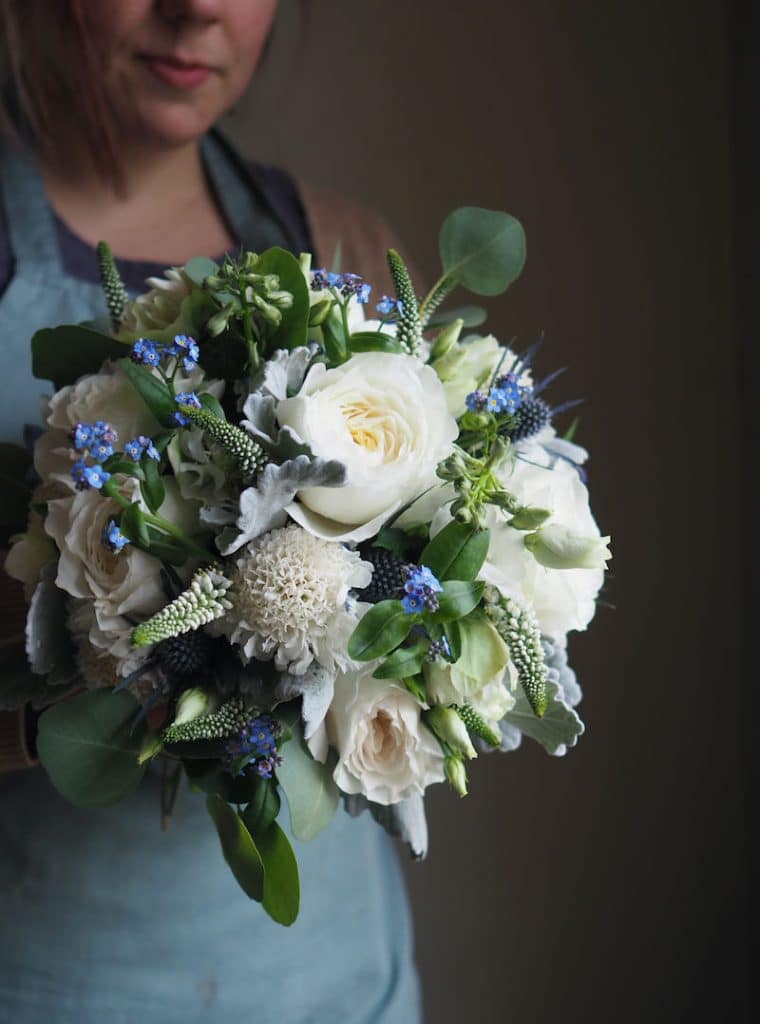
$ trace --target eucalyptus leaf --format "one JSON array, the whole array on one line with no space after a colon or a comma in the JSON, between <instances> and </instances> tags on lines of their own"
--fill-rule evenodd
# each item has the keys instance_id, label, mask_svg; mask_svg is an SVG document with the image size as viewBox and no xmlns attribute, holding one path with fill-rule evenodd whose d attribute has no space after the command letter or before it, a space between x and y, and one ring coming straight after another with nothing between
<instances>
[{"instance_id":1,"label":"eucalyptus leaf","mask_svg":"<svg viewBox=\"0 0 760 1024\"><path fill-rule=\"evenodd\" d=\"M294 851L285 833L276 821L272 821L268 829L257 837L258 848L265 868L263 903L264 908L273 920L280 924L288 926L294 923L298 915L300 900L300 886L297 862Z\"/></svg>"},{"instance_id":2,"label":"eucalyptus leaf","mask_svg":"<svg viewBox=\"0 0 760 1024\"><path fill-rule=\"evenodd\" d=\"M526 259L525 233L519 221L507 213L474 207L462 207L451 213L442 226L439 239L440 256L445 275L477 295L497 295L504 291L521 273Z\"/></svg>"},{"instance_id":3,"label":"eucalyptus leaf","mask_svg":"<svg viewBox=\"0 0 760 1024\"><path fill-rule=\"evenodd\" d=\"M474 580L485 560L489 546L490 532L472 525L451 521L426 545L419 558L419 563L428 567L441 581L450 580Z\"/></svg>"},{"instance_id":4,"label":"eucalyptus leaf","mask_svg":"<svg viewBox=\"0 0 760 1024\"><path fill-rule=\"evenodd\" d=\"M443 591L438 596L438 610L428 615L432 620L439 623L444 623L464 618L477 607L481 599L485 585L483 582L478 582L455 580L450 580L443 583Z\"/></svg>"},{"instance_id":5,"label":"eucalyptus leaf","mask_svg":"<svg viewBox=\"0 0 760 1024\"><path fill-rule=\"evenodd\" d=\"M117 341L105 334L81 325L61 325L54 328L44 328L36 332L32 338L32 371L35 378L52 381L56 390L73 383L85 374L97 373L106 359L118 359L126 355L130 349L125 343Z\"/></svg>"},{"instance_id":6,"label":"eucalyptus leaf","mask_svg":"<svg viewBox=\"0 0 760 1024\"><path fill-rule=\"evenodd\" d=\"M219 268L217 263L212 259L205 257L196 257L191 259L184 265L183 269L186 275L197 285L202 285L206 278L218 274Z\"/></svg>"},{"instance_id":7,"label":"eucalyptus leaf","mask_svg":"<svg viewBox=\"0 0 760 1024\"><path fill-rule=\"evenodd\" d=\"M443 311L437 311L431 315L427 325L430 328L443 327L458 319L463 320L463 327L468 328L479 326L484 323L487 317L486 310L481 307L473 305L466 305L454 309Z\"/></svg>"},{"instance_id":8,"label":"eucalyptus leaf","mask_svg":"<svg viewBox=\"0 0 760 1024\"><path fill-rule=\"evenodd\" d=\"M105 690L96 690L79 694L45 710L39 720L37 744L40 759L57 790L70 802L81 807L105 806L119 801L135 789L143 775L146 766L137 763L145 732L144 724L132 732L132 721L139 706L134 697L126 692L115 693Z\"/></svg>"},{"instance_id":9,"label":"eucalyptus leaf","mask_svg":"<svg viewBox=\"0 0 760 1024\"><path fill-rule=\"evenodd\" d=\"M175 400L166 383L157 377L146 367L135 363L128 359L122 359L119 364L123 369L153 415L162 426L170 426L173 422L173 415L177 408Z\"/></svg>"},{"instance_id":10,"label":"eucalyptus leaf","mask_svg":"<svg viewBox=\"0 0 760 1024\"><path fill-rule=\"evenodd\" d=\"M257 842L261 834L265 832L274 821L279 813L281 802L275 780L258 777L255 782L253 790L253 796L242 814L243 820L250 833Z\"/></svg>"},{"instance_id":11,"label":"eucalyptus leaf","mask_svg":"<svg viewBox=\"0 0 760 1024\"><path fill-rule=\"evenodd\" d=\"M309 289L298 261L293 254L280 247L272 247L261 254L255 269L259 274L274 274L278 276L280 289L290 292L293 297L293 303L289 309L282 310L282 317L277 327L272 330L268 338L271 351L278 348L293 349L305 345L307 340L309 311Z\"/></svg>"},{"instance_id":12,"label":"eucalyptus leaf","mask_svg":"<svg viewBox=\"0 0 760 1024\"><path fill-rule=\"evenodd\" d=\"M224 799L216 794L209 794L206 801L207 810L215 825L220 839L224 858L240 886L249 898L261 902L264 892L265 867L256 845L240 816L235 811Z\"/></svg>"},{"instance_id":13,"label":"eucalyptus leaf","mask_svg":"<svg viewBox=\"0 0 760 1024\"><path fill-rule=\"evenodd\" d=\"M331 819L339 803L339 791L332 777L335 761L334 756L324 764L314 760L304 742L300 722L296 715L287 720L294 735L282 748L282 762L276 769L277 779L288 801L292 831L295 838L305 841L312 839L324 829Z\"/></svg>"},{"instance_id":14,"label":"eucalyptus leaf","mask_svg":"<svg viewBox=\"0 0 760 1024\"><path fill-rule=\"evenodd\" d=\"M348 642L348 652L350 657L357 661L370 661L389 653L405 640L417 620L416 615L406 613L400 600L386 600L376 604L365 613L357 625Z\"/></svg>"}]
</instances>

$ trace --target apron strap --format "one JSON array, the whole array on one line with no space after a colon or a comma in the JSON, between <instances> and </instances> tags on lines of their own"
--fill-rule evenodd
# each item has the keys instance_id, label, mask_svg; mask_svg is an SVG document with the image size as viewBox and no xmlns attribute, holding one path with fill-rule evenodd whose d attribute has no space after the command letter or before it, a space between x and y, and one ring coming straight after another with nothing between
<instances>
[{"instance_id":1,"label":"apron strap","mask_svg":"<svg viewBox=\"0 0 760 1024\"><path fill-rule=\"evenodd\" d=\"M38 165L34 160L7 144L0 142L0 187L6 228L16 264L16 274L22 269L25 275L38 277L54 273L62 273L61 254L51 208L48 201L41 172Z\"/></svg>"}]
</instances>

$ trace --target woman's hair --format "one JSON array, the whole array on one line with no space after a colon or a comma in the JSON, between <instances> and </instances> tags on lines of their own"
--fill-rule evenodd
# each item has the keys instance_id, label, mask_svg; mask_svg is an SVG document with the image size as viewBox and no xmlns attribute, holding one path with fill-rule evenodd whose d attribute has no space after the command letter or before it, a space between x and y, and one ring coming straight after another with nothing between
<instances>
[{"instance_id":1,"label":"woman's hair","mask_svg":"<svg viewBox=\"0 0 760 1024\"><path fill-rule=\"evenodd\" d=\"M36 152L46 161L66 160L69 120L75 118L98 170L104 177L118 184L120 177L114 129L103 84L103 74L91 26L82 0L0 0L0 130Z\"/></svg>"}]
</instances>

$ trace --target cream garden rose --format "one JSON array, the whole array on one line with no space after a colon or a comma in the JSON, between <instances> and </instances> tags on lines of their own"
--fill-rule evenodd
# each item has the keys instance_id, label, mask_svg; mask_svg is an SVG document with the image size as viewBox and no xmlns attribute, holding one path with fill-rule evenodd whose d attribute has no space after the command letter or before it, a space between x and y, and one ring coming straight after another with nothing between
<instances>
[{"instance_id":1,"label":"cream garden rose","mask_svg":"<svg viewBox=\"0 0 760 1024\"><path fill-rule=\"evenodd\" d=\"M355 355L342 366L328 370L321 363L310 368L299 395L280 402L276 411L279 422L290 427L319 457L338 460L347 467L348 484L340 488L304 488L288 508L290 516L312 532L327 539L360 541L376 533L384 520L437 481L435 466L448 455L457 434L457 423L447 409L445 393L436 373L413 356L387 353L364 353Z\"/></svg>"},{"instance_id":2,"label":"cream garden rose","mask_svg":"<svg viewBox=\"0 0 760 1024\"><path fill-rule=\"evenodd\" d=\"M372 673L377 663L371 663L356 670L339 674L335 683L335 695L326 719L327 733L330 743L338 751L338 760L333 777L339 788L346 794L362 794L370 800L383 805L394 804L416 794L422 794L428 785L444 781L443 756L438 741L422 722L420 704L402 684L394 681L373 679Z\"/></svg>"}]
</instances>

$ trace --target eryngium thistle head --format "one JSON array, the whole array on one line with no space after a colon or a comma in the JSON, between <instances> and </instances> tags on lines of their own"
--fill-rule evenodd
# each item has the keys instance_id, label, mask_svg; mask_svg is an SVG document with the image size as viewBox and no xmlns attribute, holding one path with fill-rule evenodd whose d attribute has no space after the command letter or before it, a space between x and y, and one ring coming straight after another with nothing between
<instances>
[{"instance_id":1,"label":"eryngium thistle head","mask_svg":"<svg viewBox=\"0 0 760 1024\"><path fill-rule=\"evenodd\" d=\"M541 397L531 396L524 399L514 414L516 424L509 432L510 440L515 441L523 440L536 434L551 422L551 408Z\"/></svg>"},{"instance_id":2,"label":"eryngium thistle head","mask_svg":"<svg viewBox=\"0 0 760 1024\"><path fill-rule=\"evenodd\" d=\"M399 597L404 585L408 561L403 559L386 549L368 546L361 548L362 558L371 563L373 567L372 578L369 585L360 594L361 600L375 603L385 600Z\"/></svg>"},{"instance_id":3,"label":"eryngium thistle head","mask_svg":"<svg viewBox=\"0 0 760 1024\"><path fill-rule=\"evenodd\" d=\"M155 652L162 668L168 676L191 676L202 672L210 666L214 642L212 638L200 630L197 630L186 634L169 638L158 645Z\"/></svg>"}]
</instances>

